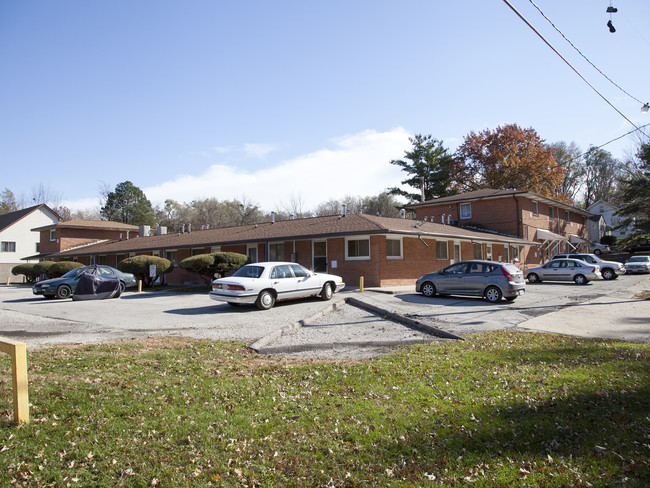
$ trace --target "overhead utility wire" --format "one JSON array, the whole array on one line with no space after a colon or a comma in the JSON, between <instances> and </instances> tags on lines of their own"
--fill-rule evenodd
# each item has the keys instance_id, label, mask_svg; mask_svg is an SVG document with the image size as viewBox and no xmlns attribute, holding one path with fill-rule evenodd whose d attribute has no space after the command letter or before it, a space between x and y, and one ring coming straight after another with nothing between
<instances>
[{"instance_id":1,"label":"overhead utility wire","mask_svg":"<svg viewBox=\"0 0 650 488\"><path fill-rule=\"evenodd\" d=\"M650 123L644 125L639 129L634 129L605 143L598 146L595 146L595 149L599 149L607 145L631 134L639 130L648 126L650 126ZM574 157L567 162L570 162L579 159L589 154L589 151L586 152L578 156Z\"/></svg>"},{"instance_id":2,"label":"overhead utility wire","mask_svg":"<svg viewBox=\"0 0 650 488\"><path fill-rule=\"evenodd\" d=\"M603 95L592 85L554 48L516 9L512 6L508 0L503 0L514 13L539 37L551 49L597 94L621 116L629 123L644 135L650 138L650 136L644 132L618 109Z\"/></svg>"},{"instance_id":3,"label":"overhead utility wire","mask_svg":"<svg viewBox=\"0 0 650 488\"><path fill-rule=\"evenodd\" d=\"M574 45L563 33L544 13L535 3L533 0L528 0L550 24L574 49L583 58L597 71L611 83L621 91L642 105L645 103L632 95L622 88L612 80L603 72L596 66Z\"/></svg>"}]
</instances>

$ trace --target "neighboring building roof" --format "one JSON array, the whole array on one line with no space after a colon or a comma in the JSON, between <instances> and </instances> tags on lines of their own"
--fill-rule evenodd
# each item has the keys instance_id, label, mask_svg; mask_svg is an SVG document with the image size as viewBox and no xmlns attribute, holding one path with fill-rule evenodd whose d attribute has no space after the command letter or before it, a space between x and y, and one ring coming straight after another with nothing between
<instances>
[{"instance_id":1,"label":"neighboring building roof","mask_svg":"<svg viewBox=\"0 0 650 488\"><path fill-rule=\"evenodd\" d=\"M0 215L0 232L38 209L43 208L52 213L55 217L60 218L60 216L54 211L44 204L38 205Z\"/></svg>"},{"instance_id":2,"label":"neighboring building roof","mask_svg":"<svg viewBox=\"0 0 650 488\"><path fill-rule=\"evenodd\" d=\"M95 254L122 253L163 249L171 249L236 244L251 242L289 240L296 240L371 234L387 234L406 235L411 234L415 236L469 239L484 242L499 242L526 245L538 245L538 243L510 236L469 230L454 226L396 218L390 218L358 214L350 214L345 216L329 216L280 221L196 231L182 234L178 233L145 237L141 237L90 245L57 253L56 256L69 256Z\"/></svg>"},{"instance_id":3,"label":"neighboring building roof","mask_svg":"<svg viewBox=\"0 0 650 488\"><path fill-rule=\"evenodd\" d=\"M573 206L532 192L521 190L507 190L485 189L481 189L475 191L429 200L419 203L410 204L407 208L414 208L433 205L455 203L462 203L482 200L521 196L536 201L544 202L554 206L563 208L587 216L591 215L591 212Z\"/></svg>"},{"instance_id":4,"label":"neighboring building roof","mask_svg":"<svg viewBox=\"0 0 650 488\"><path fill-rule=\"evenodd\" d=\"M135 225L125 224L120 222L78 219L77 220L64 221L49 225L33 229L32 230L37 231L48 230L56 228L69 228L103 230L121 230L138 231L139 227Z\"/></svg>"}]
</instances>

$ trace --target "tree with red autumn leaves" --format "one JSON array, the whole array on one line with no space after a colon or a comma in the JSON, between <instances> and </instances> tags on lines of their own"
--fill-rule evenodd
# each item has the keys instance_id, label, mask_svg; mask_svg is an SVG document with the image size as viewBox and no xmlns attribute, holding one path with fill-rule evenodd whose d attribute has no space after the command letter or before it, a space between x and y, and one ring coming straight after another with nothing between
<instances>
[{"instance_id":1,"label":"tree with red autumn leaves","mask_svg":"<svg viewBox=\"0 0 650 488\"><path fill-rule=\"evenodd\" d=\"M458 148L452 170L453 186L456 191L463 192L486 188L524 190L568 202L569 198L561 193L565 170L555 161L553 149L547 146L533 128L524 129L515 124L506 124L493 131L486 130L479 133L471 132L466 136L463 144Z\"/></svg>"}]
</instances>

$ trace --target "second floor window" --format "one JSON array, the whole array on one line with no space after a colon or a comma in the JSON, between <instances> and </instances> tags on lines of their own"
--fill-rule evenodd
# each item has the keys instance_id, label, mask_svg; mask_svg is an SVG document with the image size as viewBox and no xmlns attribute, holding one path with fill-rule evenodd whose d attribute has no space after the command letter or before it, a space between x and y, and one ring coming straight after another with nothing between
<instances>
[{"instance_id":1,"label":"second floor window","mask_svg":"<svg viewBox=\"0 0 650 488\"><path fill-rule=\"evenodd\" d=\"M7 242L2 240L1 245L1 252L16 252L16 243L11 241Z\"/></svg>"},{"instance_id":2,"label":"second floor window","mask_svg":"<svg viewBox=\"0 0 650 488\"><path fill-rule=\"evenodd\" d=\"M532 211L533 215L539 215L538 203L534 201L532 203Z\"/></svg>"},{"instance_id":3,"label":"second floor window","mask_svg":"<svg viewBox=\"0 0 650 488\"><path fill-rule=\"evenodd\" d=\"M460 207L460 218L463 219L470 219L471 217L471 205L472 204L469 203L465 204L461 204Z\"/></svg>"}]
</instances>

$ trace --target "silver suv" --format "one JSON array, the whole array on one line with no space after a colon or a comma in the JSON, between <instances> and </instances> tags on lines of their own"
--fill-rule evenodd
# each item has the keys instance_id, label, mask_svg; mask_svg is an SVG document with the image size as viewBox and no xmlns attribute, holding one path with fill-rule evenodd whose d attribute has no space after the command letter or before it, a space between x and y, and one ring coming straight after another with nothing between
<instances>
[{"instance_id":1,"label":"silver suv","mask_svg":"<svg viewBox=\"0 0 650 488\"><path fill-rule=\"evenodd\" d=\"M433 297L437 294L442 296L449 295L467 295L483 297L490 302L497 303L503 298L511 302L525 292L526 285L522 272L512 264L489 261L463 261L449 266L439 271L421 276L416 283L416 292L420 292L427 297Z\"/></svg>"},{"instance_id":2,"label":"silver suv","mask_svg":"<svg viewBox=\"0 0 650 488\"><path fill-rule=\"evenodd\" d=\"M553 259L578 259L591 264L598 265L603 279L608 280L616 279L620 275L626 272L625 266L622 263L610 261L605 261L594 254L582 253L571 253L569 254L557 254L553 256Z\"/></svg>"}]
</instances>

